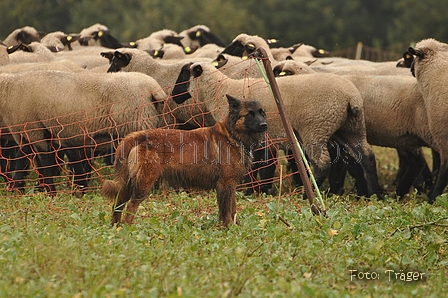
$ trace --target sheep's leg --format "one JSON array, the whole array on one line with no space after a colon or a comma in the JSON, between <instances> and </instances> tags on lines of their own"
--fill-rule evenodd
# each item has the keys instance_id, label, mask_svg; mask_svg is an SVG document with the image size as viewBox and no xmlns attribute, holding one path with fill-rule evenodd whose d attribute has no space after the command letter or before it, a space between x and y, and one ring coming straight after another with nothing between
<instances>
[{"instance_id":1,"label":"sheep's leg","mask_svg":"<svg viewBox=\"0 0 448 298\"><path fill-rule=\"evenodd\" d=\"M23 193L25 189L25 178L28 173L28 171L30 164L29 160L27 155L31 153L31 150L29 146L24 146L27 147L22 149L24 150L20 150L16 148L8 149L8 162L7 175L9 178L9 182L8 184L10 189L13 189Z\"/></svg>"},{"instance_id":2,"label":"sheep's leg","mask_svg":"<svg viewBox=\"0 0 448 298\"><path fill-rule=\"evenodd\" d=\"M235 195L236 189L236 185L233 179L219 179L216 187L218 208L219 220L223 222L227 226L233 223L236 213L236 200ZM236 218L236 223L239 224L238 218Z\"/></svg>"},{"instance_id":3,"label":"sheep's leg","mask_svg":"<svg viewBox=\"0 0 448 298\"><path fill-rule=\"evenodd\" d=\"M429 196L428 203L433 204L438 196L443 192L448 182L448 161L442 154L440 157L441 163L439 167L438 174L434 185L431 191Z\"/></svg>"},{"instance_id":4,"label":"sheep's leg","mask_svg":"<svg viewBox=\"0 0 448 298\"><path fill-rule=\"evenodd\" d=\"M249 195L255 192L260 193L267 193L272 187L272 181L275 174L276 167L277 163L277 149L273 146L268 147L264 147L254 150L253 153L254 158L251 165L251 169L248 174L244 178L244 182L249 185L246 190L245 195ZM260 176L260 181L256 178L258 173Z\"/></svg>"},{"instance_id":5,"label":"sheep's leg","mask_svg":"<svg viewBox=\"0 0 448 298\"><path fill-rule=\"evenodd\" d=\"M355 178L360 179L365 179L367 187L367 196L369 197L375 194L381 196L384 191L379 184L378 179L377 173L375 156L370 145L367 141L361 138L356 138L356 136L339 136L338 143L343 144L342 150L344 155L351 156L348 160L353 159L356 161L353 163L360 165L362 169L363 174L363 178L357 177ZM359 181L361 188L364 182L363 181Z\"/></svg>"},{"instance_id":6,"label":"sheep's leg","mask_svg":"<svg viewBox=\"0 0 448 298\"><path fill-rule=\"evenodd\" d=\"M426 165L427 167L426 161L423 156L420 148L415 150L409 149L401 149L397 150L400 160L400 164L402 168L398 175L399 182L396 188L396 192L398 197L402 198L405 194L409 193L410 189Z\"/></svg>"},{"instance_id":7,"label":"sheep's leg","mask_svg":"<svg viewBox=\"0 0 448 298\"><path fill-rule=\"evenodd\" d=\"M340 145L335 142L329 142L328 148L332 162L330 172L328 177L330 186L330 193L341 195L344 193L344 183L347 171L346 165L340 157Z\"/></svg>"},{"instance_id":8,"label":"sheep's leg","mask_svg":"<svg viewBox=\"0 0 448 298\"><path fill-rule=\"evenodd\" d=\"M91 158L90 154L85 155L83 149L71 149L69 150L64 150L63 154L65 154L69 161L69 166L74 173L74 184L78 189L82 191L88 184L88 179L90 175L92 168L91 162Z\"/></svg>"},{"instance_id":9,"label":"sheep's leg","mask_svg":"<svg viewBox=\"0 0 448 298\"><path fill-rule=\"evenodd\" d=\"M327 145L329 138L323 138L317 139L305 137L303 139L303 146L307 157L314 167L313 172L314 177L319 188L323 183L329 176L331 168L331 159L329 151Z\"/></svg>"},{"instance_id":10,"label":"sheep's leg","mask_svg":"<svg viewBox=\"0 0 448 298\"><path fill-rule=\"evenodd\" d=\"M36 161L38 166L37 169L39 177L39 183L49 194L54 195L56 194L56 190L53 177L59 172L59 167L55 166L56 162L55 156L56 156L54 152L47 152L45 153L41 152L37 157Z\"/></svg>"}]
</instances>

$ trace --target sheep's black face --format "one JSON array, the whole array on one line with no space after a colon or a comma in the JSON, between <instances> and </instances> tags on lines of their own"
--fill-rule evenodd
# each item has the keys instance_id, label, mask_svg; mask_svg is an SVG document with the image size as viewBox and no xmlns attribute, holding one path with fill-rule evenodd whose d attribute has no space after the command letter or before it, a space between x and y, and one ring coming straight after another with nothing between
<instances>
[{"instance_id":1,"label":"sheep's black face","mask_svg":"<svg viewBox=\"0 0 448 298\"><path fill-rule=\"evenodd\" d=\"M241 57L244 55L245 49L244 45L239 41L238 40L233 42L224 49L220 54L228 54L234 56Z\"/></svg>"},{"instance_id":2,"label":"sheep's black face","mask_svg":"<svg viewBox=\"0 0 448 298\"><path fill-rule=\"evenodd\" d=\"M408 52L412 55L416 56L416 59L413 59L412 63L411 64L411 72L414 77L416 77L415 72L415 62L416 60L420 60L424 59L425 55L423 51L419 49L415 49L411 47L409 47Z\"/></svg>"},{"instance_id":3,"label":"sheep's black face","mask_svg":"<svg viewBox=\"0 0 448 298\"><path fill-rule=\"evenodd\" d=\"M193 63L189 63L183 66L177 79L174 87L171 91L171 95L173 100L178 104L180 104L191 98L191 94L188 91L190 82L190 78L191 74L190 71L190 67Z\"/></svg>"},{"instance_id":4,"label":"sheep's black face","mask_svg":"<svg viewBox=\"0 0 448 298\"><path fill-rule=\"evenodd\" d=\"M175 44L183 48L183 46L181 42L181 38L182 40L183 38L184 37L180 36L167 35L163 37L164 42L167 43Z\"/></svg>"},{"instance_id":5,"label":"sheep's black face","mask_svg":"<svg viewBox=\"0 0 448 298\"><path fill-rule=\"evenodd\" d=\"M110 66L107 72L117 72L121 70L121 69L129 64L131 60L131 56L128 54L115 51L114 55L112 59L109 58L110 62ZM106 57L105 55L102 56Z\"/></svg>"},{"instance_id":6,"label":"sheep's black face","mask_svg":"<svg viewBox=\"0 0 448 298\"><path fill-rule=\"evenodd\" d=\"M15 39L19 42L25 44L29 44L34 41L38 42L39 40L39 38L38 37L28 33L29 32L21 31L19 32L18 32Z\"/></svg>"}]
</instances>

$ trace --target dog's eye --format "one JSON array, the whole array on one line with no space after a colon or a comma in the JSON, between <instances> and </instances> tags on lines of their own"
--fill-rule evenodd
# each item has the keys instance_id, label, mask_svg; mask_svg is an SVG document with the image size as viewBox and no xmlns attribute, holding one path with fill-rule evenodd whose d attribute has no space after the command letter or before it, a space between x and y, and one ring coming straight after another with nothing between
<instances>
[{"instance_id":1,"label":"dog's eye","mask_svg":"<svg viewBox=\"0 0 448 298\"><path fill-rule=\"evenodd\" d=\"M249 111L246 116L254 117L255 115L253 111Z\"/></svg>"},{"instance_id":2,"label":"dog's eye","mask_svg":"<svg viewBox=\"0 0 448 298\"><path fill-rule=\"evenodd\" d=\"M259 109L259 111L258 111L260 114L261 115L264 117L266 116L266 114L264 110L263 109Z\"/></svg>"}]
</instances>

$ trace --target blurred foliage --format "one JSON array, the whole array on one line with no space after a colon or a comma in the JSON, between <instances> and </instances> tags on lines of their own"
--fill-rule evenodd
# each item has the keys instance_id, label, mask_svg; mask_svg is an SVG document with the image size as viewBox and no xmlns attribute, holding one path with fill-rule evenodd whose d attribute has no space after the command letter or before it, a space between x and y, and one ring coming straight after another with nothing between
<instances>
[{"instance_id":1,"label":"blurred foliage","mask_svg":"<svg viewBox=\"0 0 448 298\"><path fill-rule=\"evenodd\" d=\"M60 30L69 33L76 33L96 23L101 23L107 26L115 37L123 42L133 41L147 36L156 30L171 29L179 32L198 24L206 25L227 44L239 33L255 34L267 38L276 38L280 40L278 45L287 47L295 43L301 42L330 50L336 50L354 46L359 40L366 45L378 48L392 47L405 48L412 42L431 37L444 41L448 41L448 28L445 24L445 11L446 1L438 0L417 1L411 0L385 1L359 0L340 0L336 1L320 0L307 1L301 0L248 0L244 1L230 0L185 0L181 2L174 0L112 0L108 1L92 0L24 0L20 1L0 0L0 9L2 13L2 26L0 26L0 41L15 29L28 25L45 32Z\"/></svg>"}]
</instances>

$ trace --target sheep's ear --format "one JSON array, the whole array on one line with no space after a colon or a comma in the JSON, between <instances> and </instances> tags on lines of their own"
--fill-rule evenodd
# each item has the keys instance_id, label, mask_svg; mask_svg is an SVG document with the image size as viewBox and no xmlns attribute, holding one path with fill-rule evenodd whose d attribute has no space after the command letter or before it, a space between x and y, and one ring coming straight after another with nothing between
<instances>
[{"instance_id":1,"label":"sheep's ear","mask_svg":"<svg viewBox=\"0 0 448 298\"><path fill-rule=\"evenodd\" d=\"M102 52L99 54L103 57L108 59L109 61L109 63L111 63L114 56L114 53L111 51L107 52Z\"/></svg>"},{"instance_id":2,"label":"sheep's ear","mask_svg":"<svg viewBox=\"0 0 448 298\"><path fill-rule=\"evenodd\" d=\"M9 46L7 49L8 54L14 53L16 51L21 47L21 44L16 44L18 45Z\"/></svg>"},{"instance_id":3,"label":"sheep's ear","mask_svg":"<svg viewBox=\"0 0 448 298\"><path fill-rule=\"evenodd\" d=\"M126 53L122 53L118 51L115 51L114 53L114 57L119 60L123 62L124 66L128 65L131 59L131 57L130 55Z\"/></svg>"},{"instance_id":4,"label":"sheep's ear","mask_svg":"<svg viewBox=\"0 0 448 298\"><path fill-rule=\"evenodd\" d=\"M217 57L212 63L213 66L218 69L225 65L228 61L228 60L224 55L220 54Z\"/></svg>"},{"instance_id":5,"label":"sheep's ear","mask_svg":"<svg viewBox=\"0 0 448 298\"><path fill-rule=\"evenodd\" d=\"M203 72L203 69L201 65L196 65L191 71L194 78L196 78L200 76Z\"/></svg>"},{"instance_id":6,"label":"sheep's ear","mask_svg":"<svg viewBox=\"0 0 448 298\"><path fill-rule=\"evenodd\" d=\"M277 77L279 76L282 71L282 66L280 65L276 65L273 70L274 76Z\"/></svg>"},{"instance_id":7,"label":"sheep's ear","mask_svg":"<svg viewBox=\"0 0 448 298\"><path fill-rule=\"evenodd\" d=\"M413 47L409 47L409 50L408 48L409 53L418 57L423 58L424 58L424 52L422 50L414 49Z\"/></svg>"},{"instance_id":8,"label":"sheep's ear","mask_svg":"<svg viewBox=\"0 0 448 298\"><path fill-rule=\"evenodd\" d=\"M227 100L228 100L229 108L234 110L238 110L240 107L240 105L241 101L236 98L231 96L232 95L226 94Z\"/></svg>"},{"instance_id":9,"label":"sheep's ear","mask_svg":"<svg viewBox=\"0 0 448 298\"><path fill-rule=\"evenodd\" d=\"M167 35L163 37L164 42L167 43L175 44L180 46L183 47L183 46L180 40L184 38L183 36L179 36Z\"/></svg>"},{"instance_id":10,"label":"sheep's ear","mask_svg":"<svg viewBox=\"0 0 448 298\"><path fill-rule=\"evenodd\" d=\"M299 44L295 44L289 48L288 49L291 54L293 54L299 47L303 45L303 43L297 43Z\"/></svg>"},{"instance_id":11,"label":"sheep's ear","mask_svg":"<svg viewBox=\"0 0 448 298\"><path fill-rule=\"evenodd\" d=\"M148 54L154 58L163 58L164 54L164 50L160 50L162 49L158 50L146 50L144 51L148 53Z\"/></svg>"},{"instance_id":12,"label":"sheep's ear","mask_svg":"<svg viewBox=\"0 0 448 298\"><path fill-rule=\"evenodd\" d=\"M197 46L186 46L188 47L184 47L184 52L187 54L191 54L195 52L199 47Z\"/></svg>"}]
</instances>

